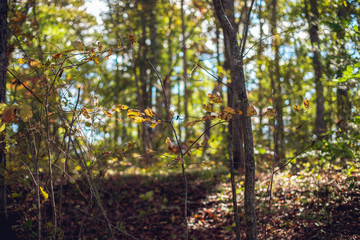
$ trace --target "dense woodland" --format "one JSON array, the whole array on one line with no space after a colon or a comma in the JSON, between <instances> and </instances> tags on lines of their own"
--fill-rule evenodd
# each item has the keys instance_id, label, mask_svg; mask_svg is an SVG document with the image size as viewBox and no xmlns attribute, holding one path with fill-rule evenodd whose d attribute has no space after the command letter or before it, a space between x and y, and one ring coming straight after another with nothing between
<instances>
[{"instance_id":1,"label":"dense woodland","mask_svg":"<svg viewBox=\"0 0 360 240\"><path fill-rule=\"evenodd\" d=\"M9 239L342 239L360 239L360 61L360 1L353 0L98 0L90 2L86 0L1 0L0 6L0 238Z\"/></svg>"}]
</instances>

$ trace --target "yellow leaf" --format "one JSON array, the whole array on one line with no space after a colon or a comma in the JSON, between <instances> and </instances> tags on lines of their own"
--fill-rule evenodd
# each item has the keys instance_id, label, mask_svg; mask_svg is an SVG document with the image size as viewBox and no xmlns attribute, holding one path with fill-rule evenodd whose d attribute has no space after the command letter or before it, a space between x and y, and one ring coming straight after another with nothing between
<instances>
[{"instance_id":1,"label":"yellow leaf","mask_svg":"<svg viewBox=\"0 0 360 240\"><path fill-rule=\"evenodd\" d=\"M91 117L88 110L84 107L83 107L81 111L81 113L86 119L90 119Z\"/></svg>"},{"instance_id":2,"label":"yellow leaf","mask_svg":"<svg viewBox=\"0 0 360 240\"><path fill-rule=\"evenodd\" d=\"M114 111L119 112L124 109L124 110L128 109L128 106L120 104L121 105L116 105L114 109Z\"/></svg>"},{"instance_id":3,"label":"yellow leaf","mask_svg":"<svg viewBox=\"0 0 360 240\"><path fill-rule=\"evenodd\" d=\"M34 60L30 62L30 66L36 68L42 68L44 65L43 66L39 60Z\"/></svg>"},{"instance_id":4,"label":"yellow leaf","mask_svg":"<svg viewBox=\"0 0 360 240\"><path fill-rule=\"evenodd\" d=\"M25 122L32 118L33 114L31 106L27 105L22 105L20 108L20 114L19 114L21 119Z\"/></svg>"},{"instance_id":5,"label":"yellow leaf","mask_svg":"<svg viewBox=\"0 0 360 240\"><path fill-rule=\"evenodd\" d=\"M184 126L187 127L187 126L191 127L195 125L196 123L196 121L188 121L190 122L186 122Z\"/></svg>"},{"instance_id":6,"label":"yellow leaf","mask_svg":"<svg viewBox=\"0 0 360 240\"><path fill-rule=\"evenodd\" d=\"M155 128L157 124L161 123L161 120L156 121L152 120L154 121L151 121L151 125L150 126L151 128Z\"/></svg>"},{"instance_id":7,"label":"yellow leaf","mask_svg":"<svg viewBox=\"0 0 360 240\"><path fill-rule=\"evenodd\" d=\"M220 103L222 102L222 98L216 93L208 93L208 95L210 102L216 103Z\"/></svg>"},{"instance_id":8,"label":"yellow leaf","mask_svg":"<svg viewBox=\"0 0 360 240\"><path fill-rule=\"evenodd\" d=\"M237 110L236 113L240 115L242 115L243 114L241 110Z\"/></svg>"},{"instance_id":9,"label":"yellow leaf","mask_svg":"<svg viewBox=\"0 0 360 240\"><path fill-rule=\"evenodd\" d=\"M147 148L146 150L148 154L156 154L156 151L155 151L151 149Z\"/></svg>"},{"instance_id":10,"label":"yellow leaf","mask_svg":"<svg viewBox=\"0 0 360 240\"><path fill-rule=\"evenodd\" d=\"M150 108L146 108L148 109L144 109L146 110L144 111L147 116L152 117L158 115Z\"/></svg>"},{"instance_id":11,"label":"yellow leaf","mask_svg":"<svg viewBox=\"0 0 360 240\"><path fill-rule=\"evenodd\" d=\"M4 110L7 106L8 105L4 103L0 103L0 114L2 114Z\"/></svg>"},{"instance_id":12,"label":"yellow leaf","mask_svg":"<svg viewBox=\"0 0 360 240\"><path fill-rule=\"evenodd\" d=\"M247 114L248 116L252 116L257 115L257 112L255 108L253 107L255 106L250 105L247 110Z\"/></svg>"},{"instance_id":13,"label":"yellow leaf","mask_svg":"<svg viewBox=\"0 0 360 240\"><path fill-rule=\"evenodd\" d=\"M139 117L141 114L139 110L131 109L129 109L127 113L127 117L133 119L136 117Z\"/></svg>"},{"instance_id":14,"label":"yellow leaf","mask_svg":"<svg viewBox=\"0 0 360 240\"><path fill-rule=\"evenodd\" d=\"M0 133L4 131L5 129L5 125L6 127L5 123L0 123Z\"/></svg>"},{"instance_id":15,"label":"yellow leaf","mask_svg":"<svg viewBox=\"0 0 360 240\"><path fill-rule=\"evenodd\" d=\"M295 111L299 111L300 110L299 105L295 104L294 103L293 107Z\"/></svg>"},{"instance_id":16,"label":"yellow leaf","mask_svg":"<svg viewBox=\"0 0 360 240\"><path fill-rule=\"evenodd\" d=\"M19 60L18 58L18 63L21 64L23 64L27 62L28 61L24 58L20 58Z\"/></svg>"},{"instance_id":17,"label":"yellow leaf","mask_svg":"<svg viewBox=\"0 0 360 240\"><path fill-rule=\"evenodd\" d=\"M304 101L304 106L306 109L309 108L309 102L307 98L305 98Z\"/></svg>"},{"instance_id":18,"label":"yellow leaf","mask_svg":"<svg viewBox=\"0 0 360 240\"><path fill-rule=\"evenodd\" d=\"M204 110L206 110L208 112L213 112L214 111L213 106L209 103L205 104L202 105L204 106L202 106Z\"/></svg>"},{"instance_id":19,"label":"yellow leaf","mask_svg":"<svg viewBox=\"0 0 360 240\"><path fill-rule=\"evenodd\" d=\"M273 108L267 108L267 111L263 114L269 117L270 118L274 118L275 114L275 109Z\"/></svg>"},{"instance_id":20,"label":"yellow leaf","mask_svg":"<svg viewBox=\"0 0 360 240\"><path fill-rule=\"evenodd\" d=\"M40 191L45 200L49 199L48 198L48 193L45 191L44 190L40 185L39 189L40 187Z\"/></svg>"},{"instance_id":21,"label":"yellow leaf","mask_svg":"<svg viewBox=\"0 0 360 240\"><path fill-rule=\"evenodd\" d=\"M62 58L63 54L64 53L60 53L56 54L53 54L52 57L54 59L58 59Z\"/></svg>"},{"instance_id":22,"label":"yellow leaf","mask_svg":"<svg viewBox=\"0 0 360 240\"><path fill-rule=\"evenodd\" d=\"M112 115L111 113L105 110L102 111L109 117L113 116Z\"/></svg>"},{"instance_id":23,"label":"yellow leaf","mask_svg":"<svg viewBox=\"0 0 360 240\"><path fill-rule=\"evenodd\" d=\"M145 119L141 117L136 116L136 117L133 118L134 122L137 123L141 123L145 121Z\"/></svg>"},{"instance_id":24,"label":"yellow leaf","mask_svg":"<svg viewBox=\"0 0 360 240\"><path fill-rule=\"evenodd\" d=\"M225 112L223 113L235 115L236 113L234 109L230 107L226 107L223 111Z\"/></svg>"}]
</instances>

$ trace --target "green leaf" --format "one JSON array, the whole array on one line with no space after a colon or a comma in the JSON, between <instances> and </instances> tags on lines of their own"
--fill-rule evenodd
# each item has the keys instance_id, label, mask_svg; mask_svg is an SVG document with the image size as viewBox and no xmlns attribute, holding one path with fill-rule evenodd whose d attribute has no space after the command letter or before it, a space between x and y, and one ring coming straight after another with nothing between
<instances>
[{"instance_id":1,"label":"green leaf","mask_svg":"<svg viewBox=\"0 0 360 240\"><path fill-rule=\"evenodd\" d=\"M354 28L355 32L358 32L358 26L356 25L352 28Z\"/></svg>"},{"instance_id":2,"label":"green leaf","mask_svg":"<svg viewBox=\"0 0 360 240\"><path fill-rule=\"evenodd\" d=\"M0 103L0 114L2 114L7 105L4 103Z\"/></svg>"},{"instance_id":3,"label":"green leaf","mask_svg":"<svg viewBox=\"0 0 360 240\"><path fill-rule=\"evenodd\" d=\"M31 106L27 105L21 105L20 110L20 118L25 122L32 118L33 115Z\"/></svg>"}]
</instances>

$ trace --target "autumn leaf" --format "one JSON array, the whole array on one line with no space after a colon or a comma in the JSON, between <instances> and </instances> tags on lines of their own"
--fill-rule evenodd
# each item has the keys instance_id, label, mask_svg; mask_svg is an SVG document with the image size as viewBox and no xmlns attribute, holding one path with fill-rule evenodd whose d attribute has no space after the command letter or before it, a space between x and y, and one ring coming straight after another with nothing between
<instances>
[{"instance_id":1,"label":"autumn leaf","mask_svg":"<svg viewBox=\"0 0 360 240\"><path fill-rule=\"evenodd\" d=\"M7 106L8 105L4 103L0 103L0 114L2 114L4 110Z\"/></svg>"},{"instance_id":2,"label":"autumn leaf","mask_svg":"<svg viewBox=\"0 0 360 240\"><path fill-rule=\"evenodd\" d=\"M241 110L236 110L236 113L240 115L242 115L243 114Z\"/></svg>"},{"instance_id":3,"label":"autumn leaf","mask_svg":"<svg viewBox=\"0 0 360 240\"><path fill-rule=\"evenodd\" d=\"M101 42L99 42L97 43L99 51L101 51L103 47Z\"/></svg>"},{"instance_id":4,"label":"autumn leaf","mask_svg":"<svg viewBox=\"0 0 360 240\"><path fill-rule=\"evenodd\" d=\"M118 112L119 112L124 109L125 110L129 108L128 106L120 104L121 105L116 105L114 109L112 110Z\"/></svg>"},{"instance_id":5,"label":"autumn leaf","mask_svg":"<svg viewBox=\"0 0 360 240\"><path fill-rule=\"evenodd\" d=\"M59 54L55 54L51 55L53 59L58 59L62 58L63 54L64 53L57 53Z\"/></svg>"},{"instance_id":6,"label":"autumn leaf","mask_svg":"<svg viewBox=\"0 0 360 240\"><path fill-rule=\"evenodd\" d=\"M74 49L79 50L83 50L85 49L85 45L80 41L72 41L71 44L74 48Z\"/></svg>"},{"instance_id":7,"label":"autumn leaf","mask_svg":"<svg viewBox=\"0 0 360 240\"><path fill-rule=\"evenodd\" d=\"M145 120L145 119L141 117L135 116L133 119L135 123L141 123L147 120Z\"/></svg>"},{"instance_id":8,"label":"autumn leaf","mask_svg":"<svg viewBox=\"0 0 360 240\"><path fill-rule=\"evenodd\" d=\"M39 188L42 196L43 196L45 200L47 200L49 196L47 192L45 191L44 190L41 186Z\"/></svg>"},{"instance_id":9,"label":"autumn leaf","mask_svg":"<svg viewBox=\"0 0 360 240\"><path fill-rule=\"evenodd\" d=\"M213 106L209 103L205 103L207 104L203 104L203 106L202 106L204 110L206 110L208 112L213 112L214 111Z\"/></svg>"},{"instance_id":10,"label":"autumn leaf","mask_svg":"<svg viewBox=\"0 0 360 240\"><path fill-rule=\"evenodd\" d=\"M156 154L156 151L155 151L151 149L147 148L146 151L148 154L152 155Z\"/></svg>"},{"instance_id":11,"label":"autumn leaf","mask_svg":"<svg viewBox=\"0 0 360 240\"><path fill-rule=\"evenodd\" d=\"M224 111L224 113L228 114L235 115L236 113L234 109L230 107L226 107L223 111Z\"/></svg>"},{"instance_id":12,"label":"autumn leaf","mask_svg":"<svg viewBox=\"0 0 360 240\"><path fill-rule=\"evenodd\" d=\"M158 115L150 108L146 108L148 109L144 109L146 110L144 111L147 116L152 117Z\"/></svg>"},{"instance_id":13,"label":"autumn leaf","mask_svg":"<svg viewBox=\"0 0 360 240\"><path fill-rule=\"evenodd\" d=\"M81 111L81 113L86 119L90 119L91 117L88 110L84 107L83 107Z\"/></svg>"},{"instance_id":14,"label":"autumn leaf","mask_svg":"<svg viewBox=\"0 0 360 240\"><path fill-rule=\"evenodd\" d=\"M161 120L156 121L152 120L154 121L151 121L151 125L150 126L151 128L155 128L157 124L161 123Z\"/></svg>"},{"instance_id":15,"label":"autumn leaf","mask_svg":"<svg viewBox=\"0 0 360 240\"><path fill-rule=\"evenodd\" d=\"M6 107L2 113L2 117L1 121L4 123L14 122L18 108L18 106L16 105L11 105L7 107Z\"/></svg>"},{"instance_id":16,"label":"autumn leaf","mask_svg":"<svg viewBox=\"0 0 360 240\"><path fill-rule=\"evenodd\" d=\"M105 110L102 111L109 117L113 116L112 115L111 113Z\"/></svg>"},{"instance_id":17,"label":"autumn leaf","mask_svg":"<svg viewBox=\"0 0 360 240\"><path fill-rule=\"evenodd\" d=\"M293 107L295 111L299 111L300 109L299 105L295 104L294 103Z\"/></svg>"},{"instance_id":18,"label":"autumn leaf","mask_svg":"<svg viewBox=\"0 0 360 240\"><path fill-rule=\"evenodd\" d=\"M269 117L270 118L274 118L275 114L275 109L273 108L267 108L266 112L263 114Z\"/></svg>"},{"instance_id":19,"label":"autumn leaf","mask_svg":"<svg viewBox=\"0 0 360 240\"><path fill-rule=\"evenodd\" d=\"M309 108L309 102L307 98L305 98L304 101L304 106L306 109Z\"/></svg>"},{"instance_id":20,"label":"autumn leaf","mask_svg":"<svg viewBox=\"0 0 360 240\"><path fill-rule=\"evenodd\" d=\"M27 105L22 105L20 108L20 114L19 114L21 119L25 122L32 118L33 114L31 106Z\"/></svg>"},{"instance_id":21,"label":"autumn leaf","mask_svg":"<svg viewBox=\"0 0 360 240\"><path fill-rule=\"evenodd\" d=\"M4 131L5 129L5 125L6 127L5 123L0 122L0 133Z\"/></svg>"},{"instance_id":22,"label":"autumn leaf","mask_svg":"<svg viewBox=\"0 0 360 240\"><path fill-rule=\"evenodd\" d=\"M173 147L173 146L169 137L167 137L165 141L165 142L167 145L169 149Z\"/></svg>"},{"instance_id":23,"label":"autumn leaf","mask_svg":"<svg viewBox=\"0 0 360 240\"><path fill-rule=\"evenodd\" d=\"M247 114L248 116L252 116L257 115L257 112L254 106L250 105L247 110Z\"/></svg>"},{"instance_id":24,"label":"autumn leaf","mask_svg":"<svg viewBox=\"0 0 360 240\"><path fill-rule=\"evenodd\" d=\"M222 98L216 93L208 93L208 95L210 102L215 103L220 103L222 102Z\"/></svg>"},{"instance_id":25,"label":"autumn leaf","mask_svg":"<svg viewBox=\"0 0 360 240\"><path fill-rule=\"evenodd\" d=\"M129 40L131 44L137 43L136 42L136 40L133 34L130 34L129 36Z\"/></svg>"},{"instance_id":26,"label":"autumn leaf","mask_svg":"<svg viewBox=\"0 0 360 240\"><path fill-rule=\"evenodd\" d=\"M22 58L18 59L18 62L19 64L23 64L27 62L27 59L25 58Z\"/></svg>"},{"instance_id":27,"label":"autumn leaf","mask_svg":"<svg viewBox=\"0 0 360 240\"><path fill-rule=\"evenodd\" d=\"M129 109L127 113L127 117L131 119L134 119L135 117L139 117L141 114L139 110L133 109Z\"/></svg>"},{"instance_id":28,"label":"autumn leaf","mask_svg":"<svg viewBox=\"0 0 360 240\"><path fill-rule=\"evenodd\" d=\"M173 111L169 111L169 117L170 119L174 118L174 112Z\"/></svg>"},{"instance_id":29,"label":"autumn leaf","mask_svg":"<svg viewBox=\"0 0 360 240\"><path fill-rule=\"evenodd\" d=\"M33 60L30 62L30 66L36 68L40 68L44 67L44 65L40 63L42 62L38 60Z\"/></svg>"},{"instance_id":30,"label":"autumn leaf","mask_svg":"<svg viewBox=\"0 0 360 240\"><path fill-rule=\"evenodd\" d=\"M107 53L107 55L103 58L106 60L110 59L109 58L112 54L112 50L110 49Z\"/></svg>"}]
</instances>

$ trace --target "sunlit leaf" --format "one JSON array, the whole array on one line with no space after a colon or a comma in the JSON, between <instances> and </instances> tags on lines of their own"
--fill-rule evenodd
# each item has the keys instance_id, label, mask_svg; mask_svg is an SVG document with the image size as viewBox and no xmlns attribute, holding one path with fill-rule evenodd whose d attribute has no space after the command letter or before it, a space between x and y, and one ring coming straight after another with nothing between
<instances>
[{"instance_id":1,"label":"sunlit leaf","mask_svg":"<svg viewBox=\"0 0 360 240\"><path fill-rule=\"evenodd\" d=\"M139 117L141 114L139 110L133 109L129 109L127 112L127 117L133 119L136 117Z\"/></svg>"},{"instance_id":2,"label":"sunlit leaf","mask_svg":"<svg viewBox=\"0 0 360 240\"><path fill-rule=\"evenodd\" d=\"M45 200L47 200L49 196L47 192L40 186L39 188L42 196L43 196Z\"/></svg>"},{"instance_id":3,"label":"sunlit leaf","mask_svg":"<svg viewBox=\"0 0 360 240\"><path fill-rule=\"evenodd\" d=\"M3 132L5 129L5 125L6 127L5 123L0 122L0 132Z\"/></svg>"},{"instance_id":4,"label":"sunlit leaf","mask_svg":"<svg viewBox=\"0 0 360 240\"><path fill-rule=\"evenodd\" d=\"M63 54L64 53L57 53L59 54L55 54L51 55L53 59L58 59L62 58Z\"/></svg>"},{"instance_id":5,"label":"sunlit leaf","mask_svg":"<svg viewBox=\"0 0 360 240\"><path fill-rule=\"evenodd\" d=\"M307 98L305 98L304 101L304 106L306 109L309 108L309 102Z\"/></svg>"},{"instance_id":6,"label":"sunlit leaf","mask_svg":"<svg viewBox=\"0 0 360 240\"><path fill-rule=\"evenodd\" d=\"M270 118L274 118L276 110L273 108L267 108L266 112L263 114L269 117Z\"/></svg>"},{"instance_id":7,"label":"sunlit leaf","mask_svg":"<svg viewBox=\"0 0 360 240\"><path fill-rule=\"evenodd\" d=\"M18 59L18 62L19 64L23 64L27 62L27 59L25 58L22 58Z\"/></svg>"},{"instance_id":8,"label":"sunlit leaf","mask_svg":"<svg viewBox=\"0 0 360 240\"><path fill-rule=\"evenodd\" d=\"M247 110L247 114L248 116L252 116L257 115L257 112L254 106L250 105Z\"/></svg>"},{"instance_id":9,"label":"sunlit leaf","mask_svg":"<svg viewBox=\"0 0 360 240\"><path fill-rule=\"evenodd\" d=\"M89 113L88 108L87 110L84 106L81 111L81 113L86 119L90 119L91 117Z\"/></svg>"},{"instance_id":10,"label":"sunlit leaf","mask_svg":"<svg viewBox=\"0 0 360 240\"><path fill-rule=\"evenodd\" d=\"M158 115L150 108L146 108L148 109L144 109L146 110L144 111L147 116L152 117Z\"/></svg>"},{"instance_id":11,"label":"sunlit leaf","mask_svg":"<svg viewBox=\"0 0 360 240\"><path fill-rule=\"evenodd\" d=\"M207 104L203 104L203 106L202 106L204 110L206 110L208 112L213 112L214 111L213 106L209 103L205 103Z\"/></svg>"},{"instance_id":12,"label":"sunlit leaf","mask_svg":"<svg viewBox=\"0 0 360 240\"><path fill-rule=\"evenodd\" d=\"M208 95L210 102L215 103L220 103L222 102L222 98L216 93L208 93Z\"/></svg>"},{"instance_id":13,"label":"sunlit leaf","mask_svg":"<svg viewBox=\"0 0 360 240\"><path fill-rule=\"evenodd\" d=\"M137 116L133 118L134 122L137 123L141 123L145 121L145 119L141 117L137 117Z\"/></svg>"},{"instance_id":14,"label":"sunlit leaf","mask_svg":"<svg viewBox=\"0 0 360 240\"><path fill-rule=\"evenodd\" d=\"M44 65L40 63L42 62L38 60L33 60L30 62L30 66L36 68L40 68L44 67Z\"/></svg>"},{"instance_id":15,"label":"sunlit leaf","mask_svg":"<svg viewBox=\"0 0 360 240\"><path fill-rule=\"evenodd\" d=\"M236 112L233 108L229 107L226 107L223 111L225 112L223 113L234 115L236 114Z\"/></svg>"},{"instance_id":16,"label":"sunlit leaf","mask_svg":"<svg viewBox=\"0 0 360 240\"><path fill-rule=\"evenodd\" d=\"M8 105L4 103L0 103L0 114L2 114L4 110L7 106Z\"/></svg>"},{"instance_id":17,"label":"sunlit leaf","mask_svg":"<svg viewBox=\"0 0 360 240\"><path fill-rule=\"evenodd\" d=\"M236 110L236 113L240 115L242 115L243 114L241 110Z\"/></svg>"},{"instance_id":18,"label":"sunlit leaf","mask_svg":"<svg viewBox=\"0 0 360 240\"><path fill-rule=\"evenodd\" d=\"M113 116L112 115L111 113L105 110L102 111L109 117Z\"/></svg>"},{"instance_id":19,"label":"sunlit leaf","mask_svg":"<svg viewBox=\"0 0 360 240\"><path fill-rule=\"evenodd\" d=\"M31 106L27 105L21 105L20 110L20 114L19 114L21 119L25 122L32 118L33 114Z\"/></svg>"},{"instance_id":20,"label":"sunlit leaf","mask_svg":"<svg viewBox=\"0 0 360 240\"><path fill-rule=\"evenodd\" d=\"M113 110L117 112L119 112L124 109L125 110L129 108L128 106L120 104L121 105L116 105L114 109Z\"/></svg>"},{"instance_id":21,"label":"sunlit leaf","mask_svg":"<svg viewBox=\"0 0 360 240\"><path fill-rule=\"evenodd\" d=\"M299 111L300 109L299 105L295 104L294 103L293 107L295 111Z\"/></svg>"},{"instance_id":22,"label":"sunlit leaf","mask_svg":"<svg viewBox=\"0 0 360 240\"><path fill-rule=\"evenodd\" d=\"M161 123L161 120L156 121L152 120L154 121L151 121L151 125L150 126L151 128L155 128L157 124Z\"/></svg>"}]
</instances>

